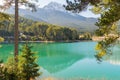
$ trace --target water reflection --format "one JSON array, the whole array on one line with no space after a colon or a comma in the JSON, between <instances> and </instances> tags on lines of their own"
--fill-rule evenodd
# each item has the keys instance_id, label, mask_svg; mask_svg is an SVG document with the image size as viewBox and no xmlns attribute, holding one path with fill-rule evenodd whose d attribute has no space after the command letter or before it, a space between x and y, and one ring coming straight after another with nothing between
<instances>
[{"instance_id":1,"label":"water reflection","mask_svg":"<svg viewBox=\"0 0 120 80\"><path fill-rule=\"evenodd\" d=\"M41 76L49 77L49 76L57 78L65 78L65 79L67 78L71 80L73 77L73 79L76 78L84 78L82 79L87 78L90 80L119 80L120 78L119 74L120 70L120 66L115 66L110 64L109 62L105 61L104 61L100 64L97 63L95 59L85 58L81 60L79 60L70 66L66 67L68 68L63 69L60 71L52 73L46 72L48 73L44 72L45 73ZM43 72L45 70L44 68Z\"/></svg>"},{"instance_id":2,"label":"water reflection","mask_svg":"<svg viewBox=\"0 0 120 80\"><path fill-rule=\"evenodd\" d=\"M109 57L107 60L108 61L112 64L115 65L120 65L120 44L119 44L115 46L112 51L112 55L110 56Z\"/></svg>"},{"instance_id":3,"label":"water reflection","mask_svg":"<svg viewBox=\"0 0 120 80\"><path fill-rule=\"evenodd\" d=\"M60 71L67 68L72 65L78 61L83 59L87 57L92 58L94 57L94 46L93 44L96 44L93 42L78 42L74 43L42 43L38 45L39 44L33 44L33 46L38 46L33 48L34 51L38 51L38 54L40 58L39 57L38 63L46 70L51 73L59 72ZM91 55L92 53L93 55Z\"/></svg>"},{"instance_id":4,"label":"water reflection","mask_svg":"<svg viewBox=\"0 0 120 80\"><path fill-rule=\"evenodd\" d=\"M45 70L49 71L50 73L55 73L55 72L58 72L69 67L70 66L79 60L85 57L84 56L80 56L78 55L78 56L77 55L76 56L75 55L69 55L69 56L61 56L61 57L57 56L56 57L51 57L50 59L49 57L45 57L40 59L39 63ZM77 57L76 56L77 56Z\"/></svg>"},{"instance_id":5,"label":"water reflection","mask_svg":"<svg viewBox=\"0 0 120 80\"><path fill-rule=\"evenodd\" d=\"M95 56L94 58L95 53L95 49L96 42L77 42L75 43L34 43L32 44L33 48L32 47L33 51L37 51L38 58L38 62L41 67L42 67L41 70L43 73L42 77L43 76L47 77L52 76L50 77L66 78L86 78L86 77L91 79L92 80L101 80L101 78L106 78L103 80L120 80L119 71L120 73L120 67L119 63L120 61L120 57L119 53L120 51L118 47L115 47L113 51L113 55L104 61L99 64L97 62ZM13 48L13 44L5 45L7 44L3 45L3 48L0 48L0 52L4 52L2 53L0 53L0 57L4 59L10 55L12 55L8 52L12 52ZM117 65L114 65L115 64Z\"/></svg>"}]
</instances>

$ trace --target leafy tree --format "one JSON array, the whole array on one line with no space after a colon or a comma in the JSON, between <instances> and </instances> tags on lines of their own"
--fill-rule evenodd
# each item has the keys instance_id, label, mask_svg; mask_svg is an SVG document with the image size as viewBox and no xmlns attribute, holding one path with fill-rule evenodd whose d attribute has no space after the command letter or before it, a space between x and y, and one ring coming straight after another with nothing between
<instances>
[{"instance_id":1,"label":"leafy tree","mask_svg":"<svg viewBox=\"0 0 120 80\"><path fill-rule=\"evenodd\" d=\"M46 32L46 34L48 38L48 40L53 40L54 36L54 32L53 27L49 27Z\"/></svg>"},{"instance_id":2,"label":"leafy tree","mask_svg":"<svg viewBox=\"0 0 120 80\"><path fill-rule=\"evenodd\" d=\"M26 45L23 46L21 54L19 58L18 67L19 73L18 71L19 76L19 80L27 80L34 79L40 75L39 71L38 73L39 69L39 65L36 63L36 59L35 55L34 57L35 53L31 51L30 47L26 44Z\"/></svg>"},{"instance_id":3,"label":"leafy tree","mask_svg":"<svg viewBox=\"0 0 120 80\"><path fill-rule=\"evenodd\" d=\"M18 62L15 61L14 58L9 58L7 62L8 63L0 63L0 80L31 80L31 79L33 80L40 75L39 70L39 66L36 62L36 60L35 53L31 51L30 47L29 47L27 44L23 46L21 54L18 59Z\"/></svg>"},{"instance_id":4,"label":"leafy tree","mask_svg":"<svg viewBox=\"0 0 120 80\"><path fill-rule=\"evenodd\" d=\"M98 42L97 48L98 47L99 47L98 54L96 54L97 59L100 60L101 60L104 55L111 54L111 51L107 50L112 46L112 44L116 42L119 37L117 27L118 22L120 19L120 0L78 0L70 1L72 0L67 0L67 4L69 5L65 6L66 9L74 12L81 12L83 10L88 9L86 8L90 5L94 7L93 8L92 11L97 14L97 13L101 14L101 16L98 20L98 22L96 22L96 26L97 25L99 29L95 32L99 35L102 35L106 38L102 41Z\"/></svg>"},{"instance_id":5,"label":"leafy tree","mask_svg":"<svg viewBox=\"0 0 120 80\"><path fill-rule=\"evenodd\" d=\"M100 0L66 0L67 3L68 4L63 6L67 9L65 10L68 10L73 12L77 12L78 13L82 11L83 10L87 9L88 5L96 5L102 1Z\"/></svg>"},{"instance_id":6,"label":"leafy tree","mask_svg":"<svg viewBox=\"0 0 120 80\"><path fill-rule=\"evenodd\" d=\"M4 63L0 64L0 79L3 80L18 80L17 75L18 77L17 72L16 63L14 62L14 58L9 58L6 64Z\"/></svg>"},{"instance_id":7,"label":"leafy tree","mask_svg":"<svg viewBox=\"0 0 120 80\"><path fill-rule=\"evenodd\" d=\"M19 40L32 40L36 41L40 40L44 41L42 40L52 40L56 41L65 40L74 40L78 39L78 31L76 29L63 27L61 26L52 25L47 23L39 22L24 18L23 17L19 17L19 31L20 35ZM6 24L5 25L0 27L0 35L5 38L6 41L10 40L13 41L13 37L14 33L13 35L14 29L13 30L14 24L14 16L12 15L10 15L11 20L9 21L4 21L2 22Z\"/></svg>"},{"instance_id":8,"label":"leafy tree","mask_svg":"<svg viewBox=\"0 0 120 80\"><path fill-rule=\"evenodd\" d=\"M72 40L78 40L79 37L77 36L79 36L77 30L73 29L71 29L72 33Z\"/></svg>"},{"instance_id":9,"label":"leafy tree","mask_svg":"<svg viewBox=\"0 0 120 80\"><path fill-rule=\"evenodd\" d=\"M84 34L80 35L81 36L80 39L85 40L91 40L91 38L92 38L90 33L89 32L85 32L87 33L82 33Z\"/></svg>"},{"instance_id":10,"label":"leafy tree","mask_svg":"<svg viewBox=\"0 0 120 80\"><path fill-rule=\"evenodd\" d=\"M0 12L0 24L2 24L1 21L11 18L8 16L10 15Z\"/></svg>"},{"instance_id":11,"label":"leafy tree","mask_svg":"<svg viewBox=\"0 0 120 80\"><path fill-rule=\"evenodd\" d=\"M2 65L4 64L0 63L0 79L3 80L7 80L5 74L7 74L6 71L7 69Z\"/></svg>"}]
</instances>

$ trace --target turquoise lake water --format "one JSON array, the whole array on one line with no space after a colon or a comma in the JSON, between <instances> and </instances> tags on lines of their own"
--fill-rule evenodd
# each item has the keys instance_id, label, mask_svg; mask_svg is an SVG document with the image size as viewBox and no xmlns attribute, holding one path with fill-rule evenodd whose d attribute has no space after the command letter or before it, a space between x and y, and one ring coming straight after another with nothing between
<instances>
[{"instance_id":1,"label":"turquoise lake water","mask_svg":"<svg viewBox=\"0 0 120 80\"><path fill-rule=\"evenodd\" d=\"M32 50L36 52L37 52L38 58L38 63L41 67L40 71L44 73L40 76L43 77L52 77L65 79L80 80L80 78L87 78L90 80L120 80L120 47L119 45L114 47L112 51L113 51L113 55L109 56L111 57L106 57L105 60L100 63L98 63L98 62L94 56L96 53L95 49L96 42L75 42L71 43L31 43L29 44L33 46ZM0 59L2 59L5 61L9 56L13 56L13 44L1 44L2 46L0 49ZM23 45L19 45L20 49L22 46Z\"/></svg>"}]
</instances>

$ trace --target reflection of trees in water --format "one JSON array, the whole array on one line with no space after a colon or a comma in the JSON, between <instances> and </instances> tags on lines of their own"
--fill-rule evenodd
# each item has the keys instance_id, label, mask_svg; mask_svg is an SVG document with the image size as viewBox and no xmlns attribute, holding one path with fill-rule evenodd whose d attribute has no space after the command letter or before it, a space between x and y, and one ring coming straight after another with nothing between
<instances>
[{"instance_id":1,"label":"reflection of trees in water","mask_svg":"<svg viewBox=\"0 0 120 80\"><path fill-rule=\"evenodd\" d=\"M106 61L108 61L112 64L116 65L120 65L120 44L116 45L113 49L112 54L112 56L109 56L108 60Z\"/></svg>"},{"instance_id":2,"label":"reflection of trees in water","mask_svg":"<svg viewBox=\"0 0 120 80\"><path fill-rule=\"evenodd\" d=\"M67 55L65 56L58 56L50 57L46 57L46 59L44 58L40 58L39 60L39 64L46 70L51 73L57 72L67 68L79 60L83 59L85 57L82 55Z\"/></svg>"},{"instance_id":3,"label":"reflection of trees in water","mask_svg":"<svg viewBox=\"0 0 120 80\"><path fill-rule=\"evenodd\" d=\"M93 47L94 47L93 43L89 42L91 43L82 42L84 43L78 43L80 44L76 43L40 43L39 46L37 42L36 45L34 42L33 46L37 46L38 47L33 47L33 50L38 51L38 53L37 51L39 57L40 57L38 61L38 62L40 65L41 66L46 70L51 73L57 72L67 68L71 66L71 65L84 58L85 57L93 58L94 56L94 51L93 51L94 49ZM91 47L87 47L90 46L91 46ZM92 48L93 48L92 50L91 48Z\"/></svg>"}]
</instances>

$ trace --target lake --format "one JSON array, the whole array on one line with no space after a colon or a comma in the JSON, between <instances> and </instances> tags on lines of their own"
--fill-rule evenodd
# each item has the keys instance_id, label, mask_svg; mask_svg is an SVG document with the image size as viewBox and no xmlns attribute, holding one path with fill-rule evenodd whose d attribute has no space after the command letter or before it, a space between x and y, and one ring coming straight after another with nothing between
<instances>
[{"instance_id":1,"label":"lake","mask_svg":"<svg viewBox=\"0 0 120 80\"><path fill-rule=\"evenodd\" d=\"M32 50L36 52L37 52L38 58L38 63L41 67L40 71L44 73L39 77L51 77L60 79L73 80L80 80L80 78L86 79L89 80L120 80L120 46L118 45L112 48L113 54L114 55L108 56L105 59L105 60L100 63L98 63L98 62L94 56L96 53L95 48L96 42L75 42L71 43L31 43L29 44L33 46ZM2 46L0 49L0 59L2 59L5 61L9 56L13 56L13 44L1 44ZM22 45L19 45L19 46L21 50Z\"/></svg>"}]
</instances>

